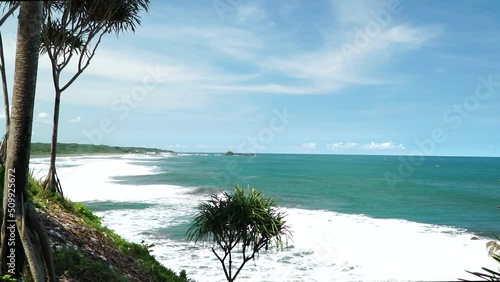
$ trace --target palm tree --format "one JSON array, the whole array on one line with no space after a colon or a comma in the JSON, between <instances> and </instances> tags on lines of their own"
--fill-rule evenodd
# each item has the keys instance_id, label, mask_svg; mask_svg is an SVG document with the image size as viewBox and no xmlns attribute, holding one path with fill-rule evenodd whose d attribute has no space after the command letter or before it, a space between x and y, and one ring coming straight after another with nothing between
<instances>
[{"instance_id":1,"label":"palm tree","mask_svg":"<svg viewBox=\"0 0 500 282\"><path fill-rule=\"evenodd\" d=\"M63 193L56 170L56 160L59 118L61 95L85 70L89 65L104 35L111 33L119 34L126 31L134 32L136 27L140 22L139 14L142 10L147 11L149 6L149 0L75 0L71 1L46 1L46 18L42 32L43 36L42 40L41 53L47 53L52 67L52 75L55 92L52 138L51 143L50 165L48 173L43 186L47 190L58 193ZM61 84L61 75L74 56L77 57L77 70L67 82Z\"/></svg>"},{"instance_id":2,"label":"palm tree","mask_svg":"<svg viewBox=\"0 0 500 282\"><path fill-rule=\"evenodd\" d=\"M212 241L215 245L211 250L221 263L226 279L230 282L234 281L246 263L254 258L257 253L263 248L267 250L270 244L275 243L281 247L284 239L290 238L291 234L289 228L286 224L283 213L277 211L274 199L264 198L261 192L254 189L245 190L236 185L232 194L224 191L219 195L212 195L208 202L200 204L192 226L187 230L188 240L201 241ZM239 266L233 271L234 256L233 251L239 246L242 258Z\"/></svg>"},{"instance_id":3,"label":"palm tree","mask_svg":"<svg viewBox=\"0 0 500 282\"><path fill-rule=\"evenodd\" d=\"M1 274L8 274L17 279L21 280L23 266L27 260L31 275L34 281L46 281L46 275L50 281L56 281L51 250L46 233L35 210L28 201L27 189L29 168L30 147L37 74L40 39L43 19L43 1L25 1L20 4L16 53L11 123L9 129L9 136L5 169L3 201L3 217L1 235Z\"/></svg>"}]
</instances>

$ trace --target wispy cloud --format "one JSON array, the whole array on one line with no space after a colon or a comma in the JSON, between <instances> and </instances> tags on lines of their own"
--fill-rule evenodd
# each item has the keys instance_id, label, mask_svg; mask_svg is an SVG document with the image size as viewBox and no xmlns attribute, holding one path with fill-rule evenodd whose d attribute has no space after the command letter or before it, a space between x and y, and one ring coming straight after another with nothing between
<instances>
[{"instance_id":1,"label":"wispy cloud","mask_svg":"<svg viewBox=\"0 0 500 282\"><path fill-rule=\"evenodd\" d=\"M108 97L103 99L84 99L80 97L65 98L76 102L110 104L110 94L115 96L128 91L109 86L103 80L127 81L127 87L132 88L140 84L151 69L160 68L163 78L161 88L163 93L150 93L151 98L158 98L166 103L142 103L144 107L184 108L187 100L194 105L207 104L201 101L218 99L223 96L236 94L305 95L331 94L351 86L399 84L403 82L397 77L385 75L383 68L401 52L409 52L419 48L440 35L442 28L437 25L416 25L409 23L398 23L395 17L377 33L370 36L368 44L361 47L356 45L358 33L385 7L383 1L332 1L331 14L337 21L324 28L323 38L307 48L289 48L287 52L281 52L283 41L289 41L290 46L299 45L303 39L278 29L268 28L261 32L263 26L267 26L271 16L263 3L242 3L236 7L232 19L244 24L232 26L215 22L207 24L201 22L173 22L168 25L155 23L144 25L136 36L140 40L164 47L138 50L128 46L119 51L103 46L99 49L94 60L82 79L90 75L101 79L92 83L101 83L105 87L93 87L92 91L80 89L71 89L77 92L85 91L88 95ZM286 14L297 10L297 1L277 7ZM355 47L346 56L346 44ZM96 94L106 91L106 95Z\"/></svg>"},{"instance_id":2,"label":"wispy cloud","mask_svg":"<svg viewBox=\"0 0 500 282\"><path fill-rule=\"evenodd\" d=\"M370 10L370 5L366 6L360 1L335 1L335 6L343 8L335 10L340 16L342 24L338 28L334 34L326 34L325 39L325 44L316 50L285 57L271 57L261 63L261 67L270 71L279 76L299 79L303 81L303 94L316 94L331 93L349 86L358 85L396 84L400 82L398 78L388 77L381 78L381 67L388 64L397 55L402 52L406 52L417 49L440 35L444 29L440 26L434 24L419 26L396 23L394 19L385 27L379 26L378 32L366 33L365 25L374 22L373 15L378 10ZM355 14L349 6L356 5ZM332 40L331 37L339 37L343 40ZM348 12L348 18L342 15ZM289 91L282 94L290 94Z\"/></svg>"},{"instance_id":3,"label":"wispy cloud","mask_svg":"<svg viewBox=\"0 0 500 282\"><path fill-rule=\"evenodd\" d=\"M373 150L393 150L395 149L400 150L404 150L405 148L403 144L396 144L391 141L378 143L373 141L364 144L355 142L343 142L327 143L326 148L334 151L350 149Z\"/></svg>"},{"instance_id":4,"label":"wispy cloud","mask_svg":"<svg viewBox=\"0 0 500 282\"><path fill-rule=\"evenodd\" d=\"M399 84L403 82L397 77L386 75L382 76L383 71L382 67L389 64L396 56L403 52L408 52L417 50L438 36L443 32L443 27L437 24L415 25L408 23L398 23L394 14L390 16L390 21L384 25L376 22L378 13L386 8L382 1L371 1L369 5L359 1L334 1L333 18L339 17L339 24L330 28L336 32L325 33L322 45L317 45L314 49L307 51L302 50L282 55L278 52L270 56L263 56L260 48L243 48L248 52L246 56L239 56L240 59L249 58L260 58L256 61L248 62L249 66L254 64L266 74L276 77L275 83L264 83L257 81L241 84L226 83L222 84L213 84L204 88L227 92L260 93L302 95L319 94L330 94L350 86L363 85ZM250 38L247 30L247 36L242 42L255 38L249 42L266 42L272 48L280 45L271 38L251 33ZM369 24L374 22L378 24L379 28L377 32L367 32Z\"/></svg>"},{"instance_id":5,"label":"wispy cloud","mask_svg":"<svg viewBox=\"0 0 500 282\"><path fill-rule=\"evenodd\" d=\"M205 26L193 26L183 25L171 27L152 25L141 32L141 37L173 43L179 47L183 46L190 50L207 51L217 54L224 54L234 59L250 59L255 58L255 53L264 47L262 36L255 34L252 30L248 29L233 27L211 25Z\"/></svg>"},{"instance_id":6,"label":"wispy cloud","mask_svg":"<svg viewBox=\"0 0 500 282\"><path fill-rule=\"evenodd\" d=\"M81 122L81 118L82 117L78 116L74 118L72 118L68 121L71 123L76 123Z\"/></svg>"},{"instance_id":7,"label":"wispy cloud","mask_svg":"<svg viewBox=\"0 0 500 282\"><path fill-rule=\"evenodd\" d=\"M52 120L50 118L48 113L44 112L40 112L37 116L35 122L40 123L48 124L52 123Z\"/></svg>"},{"instance_id":8,"label":"wispy cloud","mask_svg":"<svg viewBox=\"0 0 500 282\"><path fill-rule=\"evenodd\" d=\"M302 148L309 150L313 150L316 149L317 144L313 142L308 142L310 143L302 143Z\"/></svg>"}]
</instances>

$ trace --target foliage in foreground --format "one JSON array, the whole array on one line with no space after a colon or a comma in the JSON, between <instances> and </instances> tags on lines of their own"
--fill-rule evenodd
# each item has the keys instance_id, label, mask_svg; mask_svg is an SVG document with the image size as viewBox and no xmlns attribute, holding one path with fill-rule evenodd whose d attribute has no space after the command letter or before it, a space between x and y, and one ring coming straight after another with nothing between
<instances>
[{"instance_id":1,"label":"foliage in foreground","mask_svg":"<svg viewBox=\"0 0 500 282\"><path fill-rule=\"evenodd\" d=\"M500 272L489 269L485 267L482 267L483 272L477 272L465 271L485 281L500 281ZM497 263L500 263L500 244L494 241L489 241L486 245L486 246L488 250L488 255L492 257ZM496 236L497 240L500 241L500 238ZM466 281L468 280L461 279L459 280Z\"/></svg>"},{"instance_id":2,"label":"foliage in foreground","mask_svg":"<svg viewBox=\"0 0 500 282\"><path fill-rule=\"evenodd\" d=\"M92 260L86 257L78 250L69 248L54 250L54 261L56 268L56 273L59 277L63 275L67 275L70 277L79 277L80 281L96 281L125 282L126 278L122 274L115 270L109 268L104 262Z\"/></svg>"},{"instance_id":3,"label":"foliage in foreground","mask_svg":"<svg viewBox=\"0 0 500 282\"><path fill-rule=\"evenodd\" d=\"M257 253L263 248L268 249L270 245L274 243L279 247L283 247L283 242L290 238L291 234L284 218L285 214L277 210L275 200L271 198L264 198L262 193L252 188L244 189L236 185L232 194L224 191L220 195L212 195L208 201L200 204L197 208L198 212L195 217L192 225L187 232L188 240L201 241L208 241L215 244L212 251L220 262L227 280L234 281L246 263L254 258ZM240 255L241 265L233 265L236 252Z\"/></svg>"},{"instance_id":4,"label":"foliage in foreground","mask_svg":"<svg viewBox=\"0 0 500 282\"><path fill-rule=\"evenodd\" d=\"M83 223L88 227L93 228L104 234L109 240L109 242L123 253L131 257L144 269L152 274L154 281L159 281L185 282L189 281L186 277L185 271L181 271L180 275L160 264L149 251L148 245L128 242L108 228L102 225L100 218L94 215L91 211L81 204L72 202L66 199L62 196L43 189L38 181L30 177L29 186L29 196L35 206L45 210L50 210L57 207L82 219ZM63 249L55 251L56 270L58 275L65 273L75 275L80 278L80 281L126 281L124 277L120 274L99 262L96 262L84 257L80 251L74 250ZM86 276L93 272L93 276Z\"/></svg>"}]
</instances>

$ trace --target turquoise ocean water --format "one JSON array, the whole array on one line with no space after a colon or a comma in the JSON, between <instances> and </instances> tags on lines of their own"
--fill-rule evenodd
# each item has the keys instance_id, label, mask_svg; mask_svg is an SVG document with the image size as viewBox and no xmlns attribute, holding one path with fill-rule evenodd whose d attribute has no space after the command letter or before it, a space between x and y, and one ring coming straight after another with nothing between
<instances>
[{"instance_id":1,"label":"turquoise ocean water","mask_svg":"<svg viewBox=\"0 0 500 282\"><path fill-rule=\"evenodd\" d=\"M247 156L222 156L218 154L187 154L177 157L140 162L140 165L154 166L158 174L150 175L122 176L112 178L124 184L137 185L170 184L196 188L193 193L207 194L216 192L220 189L231 189L232 184L250 185L261 190L268 196L276 198L280 206L316 210L325 210L351 214L361 214L376 218L396 218L425 223L453 226L466 229L472 232L491 237L495 234L500 235L500 193L500 158L472 157L426 157L421 164L413 165L408 161L408 157L387 156L331 155L293 155L265 154L251 157ZM120 208L116 206L90 202L90 207L97 210ZM175 236L185 236L184 232L180 232ZM407 165L400 169L402 163Z\"/></svg>"},{"instance_id":2,"label":"turquoise ocean water","mask_svg":"<svg viewBox=\"0 0 500 282\"><path fill-rule=\"evenodd\" d=\"M417 158L390 156L312 155L263 154L256 156L224 156L220 154L187 153L183 154L62 157L58 159L59 174L66 197L85 204L103 219L103 223L128 240L155 244L153 253L159 261L176 271L186 270L189 276L199 282L224 281L224 276L209 244L188 242L185 234L195 214L197 205L222 189L230 190L233 184L250 185L275 198L279 206L286 214L293 236L286 249L261 253L256 260L246 265L238 280L244 282L291 281L447 281L470 277L464 270L479 270L484 266L492 268L498 267L486 253L486 243L500 233L500 162L500 158L448 157L426 157L423 162ZM32 159L32 168L42 174L48 170L48 158Z\"/></svg>"}]
</instances>

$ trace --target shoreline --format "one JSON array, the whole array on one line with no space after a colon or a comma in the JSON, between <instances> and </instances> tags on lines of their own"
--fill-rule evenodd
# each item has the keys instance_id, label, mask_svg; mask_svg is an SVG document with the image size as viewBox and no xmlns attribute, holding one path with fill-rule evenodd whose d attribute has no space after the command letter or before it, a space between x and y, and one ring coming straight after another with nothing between
<instances>
[{"instance_id":1,"label":"shoreline","mask_svg":"<svg viewBox=\"0 0 500 282\"><path fill-rule=\"evenodd\" d=\"M462 226L457 226L446 224L439 224L423 221L417 221L399 217L390 217L370 215L363 213L359 213L331 210L327 210L319 208L317 209L304 207L282 206L280 208L293 209L301 209L314 212L323 212L323 211L336 213L345 215L362 216L376 220L401 220L413 223L428 225L434 225L444 227L448 227L456 229L462 229L471 235L471 240L477 240L473 237L476 237L480 239L495 240L495 234L500 234L500 230L496 233L488 230L484 231L470 230ZM147 158L149 156L161 156L162 154L151 155L144 153L91 153L87 154L75 153L65 154L58 155L58 158L62 158L73 157L80 158L83 160L106 160L100 158L131 156L143 157ZM187 188L192 188L187 186L183 186L176 184L163 183L158 185ZM50 155L34 155L29 158L38 159L45 159L50 157ZM126 175L111 173L111 177L116 176L126 176ZM122 159L124 160L115 160L118 162L124 161L126 163L133 160ZM141 175L148 175L142 170L138 173ZM69 167L61 166L57 169L66 169ZM168 153L166 154L178 155L178 153ZM91 201L98 201L97 198ZM128 184L119 184L122 185L130 185ZM136 165L140 167L142 166ZM81 201L75 200L79 202ZM85 200L81 202L87 201Z\"/></svg>"},{"instance_id":2,"label":"shoreline","mask_svg":"<svg viewBox=\"0 0 500 282\"><path fill-rule=\"evenodd\" d=\"M165 154L177 155L177 153L175 152L162 152L154 154L149 154L145 152L133 153L134 152L124 153L115 153L112 152L108 153L75 153L57 154L56 159L60 157L88 157L109 156L114 156L133 155L137 155L141 156L144 155L151 156L155 156ZM30 159L33 158L50 158L50 154L33 154L35 155L30 155Z\"/></svg>"},{"instance_id":3,"label":"shoreline","mask_svg":"<svg viewBox=\"0 0 500 282\"><path fill-rule=\"evenodd\" d=\"M445 280L468 277L465 270L476 271L481 266L490 267L484 244L491 239L470 240L473 232L455 233L456 228L416 222L400 219L384 219L354 214L341 213L325 210L315 210L303 208L287 208L287 213L294 232L290 249L280 253L261 254L259 260L244 270L240 280L245 281L256 277L261 280L268 280L280 273L285 277L299 277L305 280L326 281L332 272L344 281L355 281L368 279L380 281L387 280L399 281L418 280ZM183 242L178 235L156 233L159 227L174 230L184 223L196 202L204 197L199 195L187 194L185 189L164 188L169 184L140 186L124 183L116 183L108 180L115 175L146 175L150 167L130 163L127 159L107 159L99 160L99 154L83 155L81 168L64 168L67 174L62 181L67 183L67 196L79 196L94 195L95 199L115 201L120 199L132 203L149 203L149 205L135 209L113 207L95 214L104 217L104 224L126 238L134 242L151 242L157 245L153 249L162 264L168 266L177 271L187 268L188 276L201 281L217 281L220 277L218 271L204 271L216 268L218 264L212 264L211 255L202 245L193 245ZM399 246L405 246L405 250L415 254L405 263L395 258L405 255ZM147 160L147 154L120 154L143 157ZM298 265L311 267L310 271L303 271ZM437 267L441 259L448 259L447 263ZM154 238L144 234L152 233L158 234ZM385 264L394 264L394 268L387 268ZM367 254L362 255L367 247L371 251ZM177 261L170 260L176 256Z\"/></svg>"}]
</instances>

